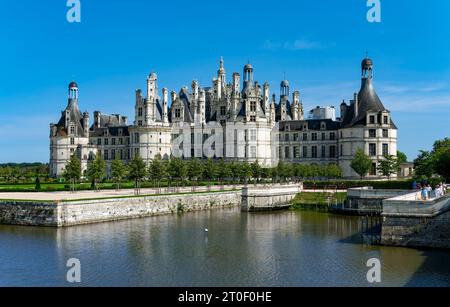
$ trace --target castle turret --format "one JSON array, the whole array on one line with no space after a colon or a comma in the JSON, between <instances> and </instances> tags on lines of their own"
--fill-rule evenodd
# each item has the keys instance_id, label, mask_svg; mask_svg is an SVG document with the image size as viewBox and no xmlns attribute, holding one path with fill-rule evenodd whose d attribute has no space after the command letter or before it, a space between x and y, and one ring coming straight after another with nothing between
<instances>
[{"instance_id":1,"label":"castle turret","mask_svg":"<svg viewBox=\"0 0 450 307\"><path fill-rule=\"evenodd\" d=\"M264 113L266 114L266 118L269 118L269 116L267 116L270 112L270 87L268 83L266 81L263 86L263 97Z\"/></svg>"},{"instance_id":2,"label":"castle turret","mask_svg":"<svg viewBox=\"0 0 450 307\"><path fill-rule=\"evenodd\" d=\"M87 138L89 137L89 114L88 112L84 112L83 115L83 136Z\"/></svg>"},{"instance_id":3,"label":"castle turret","mask_svg":"<svg viewBox=\"0 0 450 307\"><path fill-rule=\"evenodd\" d=\"M201 89L199 93L199 107L200 123L205 124L206 122L206 93L204 89Z\"/></svg>"},{"instance_id":4,"label":"castle turret","mask_svg":"<svg viewBox=\"0 0 450 307\"><path fill-rule=\"evenodd\" d=\"M145 122L147 126L153 124L156 120L156 113L157 91L158 91L157 84L157 77L156 73L151 73L147 79L147 98L145 110L146 111Z\"/></svg>"},{"instance_id":5,"label":"castle turret","mask_svg":"<svg viewBox=\"0 0 450 307\"><path fill-rule=\"evenodd\" d=\"M167 88L163 88L162 91L163 97L162 106L162 110L163 114L162 119L163 123L168 123L168 90Z\"/></svg>"}]
</instances>

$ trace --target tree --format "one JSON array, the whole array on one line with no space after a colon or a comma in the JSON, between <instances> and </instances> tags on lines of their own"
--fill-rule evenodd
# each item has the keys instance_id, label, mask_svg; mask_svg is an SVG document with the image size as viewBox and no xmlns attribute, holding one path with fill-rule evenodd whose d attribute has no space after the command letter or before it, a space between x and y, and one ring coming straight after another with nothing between
<instances>
[{"instance_id":1,"label":"tree","mask_svg":"<svg viewBox=\"0 0 450 307\"><path fill-rule=\"evenodd\" d=\"M397 151L397 158L399 165L405 163L409 162L408 161L407 155L404 153L400 151Z\"/></svg>"},{"instance_id":2,"label":"tree","mask_svg":"<svg viewBox=\"0 0 450 307\"><path fill-rule=\"evenodd\" d=\"M127 168L125 164L124 164L122 160L121 161L117 155L116 158L111 164L111 176L112 180L116 183L116 189L120 191L120 185L123 180L123 178L125 178L127 174Z\"/></svg>"},{"instance_id":3,"label":"tree","mask_svg":"<svg viewBox=\"0 0 450 307\"><path fill-rule=\"evenodd\" d=\"M224 159L222 157L219 162L217 166L217 175L220 181L222 182L227 179L231 177L232 177L232 171L230 165L231 164L226 163Z\"/></svg>"},{"instance_id":4,"label":"tree","mask_svg":"<svg viewBox=\"0 0 450 307\"><path fill-rule=\"evenodd\" d=\"M261 167L257 159L255 162L251 164L251 172L255 185L260 178L261 177L262 171Z\"/></svg>"},{"instance_id":5,"label":"tree","mask_svg":"<svg viewBox=\"0 0 450 307\"><path fill-rule=\"evenodd\" d=\"M215 164L213 160L212 159L208 159L204 164L203 171L203 177L209 181L213 179L217 176L217 169Z\"/></svg>"},{"instance_id":6,"label":"tree","mask_svg":"<svg viewBox=\"0 0 450 307\"><path fill-rule=\"evenodd\" d=\"M75 154L71 156L71 157L65 168L63 175L64 179L71 184L71 191L74 192L75 190L75 186L76 182L80 180L81 176L81 163L79 159L77 158Z\"/></svg>"},{"instance_id":7,"label":"tree","mask_svg":"<svg viewBox=\"0 0 450 307\"><path fill-rule=\"evenodd\" d=\"M362 180L364 176L366 176L370 169L372 165L372 160L366 155L362 149L358 149L356 152L354 157L351 163L351 168L360 176L361 180Z\"/></svg>"},{"instance_id":8,"label":"tree","mask_svg":"<svg viewBox=\"0 0 450 307\"><path fill-rule=\"evenodd\" d=\"M130 162L128 166L129 172L129 178L134 181L135 194L138 195L140 194L140 185L142 181L145 177L147 173L146 165L142 158L141 158L139 154L136 154Z\"/></svg>"},{"instance_id":9,"label":"tree","mask_svg":"<svg viewBox=\"0 0 450 307\"><path fill-rule=\"evenodd\" d=\"M243 181L246 186L247 184L249 179L252 175L252 170L250 164L246 161L242 163L240 163L239 168L239 176L241 180L242 181Z\"/></svg>"},{"instance_id":10,"label":"tree","mask_svg":"<svg viewBox=\"0 0 450 307\"><path fill-rule=\"evenodd\" d=\"M105 177L106 173L106 164L100 154L99 154L97 155L96 155L95 159L89 162L88 165L86 173L87 178L88 178L91 183L91 187L96 190L97 190L97 184Z\"/></svg>"},{"instance_id":11,"label":"tree","mask_svg":"<svg viewBox=\"0 0 450 307\"><path fill-rule=\"evenodd\" d=\"M436 155L435 160L435 170L437 174L438 174L447 180L450 180L450 148L446 149L439 149L437 153L434 155Z\"/></svg>"},{"instance_id":12,"label":"tree","mask_svg":"<svg viewBox=\"0 0 450 307\"><path fill-rule=\"evenodd\" d=\"M184 160L183 160L179 158L173 158L169 161L168 165L168 169L167 169L169 176L171 179L175 179L184 180L188 175L188 169L187 165Z\"/></svg>"},{"instance_id":13,"label":"tree","mask_svg":"<svg viewBox=\"0 0 450 307\"><path fill-rule=\"evenodd\" d=\"M192 182L196 182L198 185L198 180L202 177L203 171L203 165L198 159L194 158L188 162L187 169L187 173L188 177Z\"/></svg>"},{"instance_id":14,"label":"tree","mask_svg":"<svg viewBox=\"0 0 450 307\"><path fill-rule=\"evenodd\" d=\"M285 181L286 179L285 168L285 164L281 161L280 161L277 166L276 168L277 168L276 172L278 176L279 179Z\"/></svg>"},{"instance_id":15,"label":"tree","mask_svg":"<svg viewBox=\"0 0 450 307\"><path fill-rule=\"evenodd\" d=\"M421 178L431 178L434 172L434 163L432 155L429 151L420 151L420 153L416 159L414 161L415 173L416 177Z\"/></svg>"},{"instance_id":16,"label":"tree","mask_svg":"<svg viewBox=\"0 0 450 307\"><path fill-rule=\"evenodd\" d=\"M381 172L382 175L386 177L390 180L392 174L393 174L397 173L399 166L399 165L398 161L396 157L392 155L388 155L384 157L384 160L380 161L379 165L377 169Z\"/></svg>"},{"instance_id":17,"label":"tree","mask_svg":"<svg viewBox=\"0 0 450 307\"><path fill-rule=\"evenodd\" d=\"M35 180L35 189L36 191L40 191L41 189L41 185L39 176L37 176Z\"/></svg>"},{"instance_id":18,"label":"tree","mask_svg":"<svg viewBox=\"0 0 450 307\"><path fill-rule=\"evenodd\" d=\"M336 164L333 163L326 166L325 165L325 170L326 176L324 177L335 179L344 177L343 176L343 172L340 166Z\"/></svg>"}]
</instances>

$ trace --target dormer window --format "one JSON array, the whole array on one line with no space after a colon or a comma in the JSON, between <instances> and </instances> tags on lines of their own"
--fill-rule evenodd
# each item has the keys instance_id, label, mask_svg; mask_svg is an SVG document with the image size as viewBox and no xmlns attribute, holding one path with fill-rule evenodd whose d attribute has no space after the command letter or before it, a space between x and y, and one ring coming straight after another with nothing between
<instances>
[{"instance_id":1,"label":"dormer window","mask_svg":"<svg viewBox=\"0 0 450 307\"><path fill-rule=\"evenodd\" d=\"M70 134L73 135L75 134L75 128L72 124L72 126L70 126Z\"/></svg>"},{"instance_id":2,"label":"dormer window","mask_svg":"<svg viewBox=\"0 0 450 307\"><path fill-rule=\"evenodd\" d=\"M371 124L375 124L375 117L376 116L372 115L370 116L369 117L369 123Z\"/></svg>"},{"instance_id":3,"label":"dormer window","mask_svg":"<svg viewBox=\"0 0 450 307\"><path fill-rule=\"evenodd\" d=\"M179 109L175 109L175 118L181 118L181 110Z\"/></svg>"},{"instance_id":4,"label":"dormer window","mask_svg":"<svg viewBox=\"0 0 450 307\"><path fill-rule=\"evenodd\" d=\"M388 116L383 116L383 123L384 125L388 125L389 124L389 120Z\"/></svg>"}]
</instances>

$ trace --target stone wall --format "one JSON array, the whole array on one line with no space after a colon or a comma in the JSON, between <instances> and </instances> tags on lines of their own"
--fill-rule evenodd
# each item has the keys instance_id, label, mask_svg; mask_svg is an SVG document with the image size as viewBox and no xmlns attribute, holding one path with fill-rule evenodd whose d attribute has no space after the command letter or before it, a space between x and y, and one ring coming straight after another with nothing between
<instances>
[{"instance_id":1,"label":"stone wall","mask_svg":"<svg viewBox=\"0 0 450 307\"><path fill-rule=\"evenodd\" d=\"M383 200L405 194L410 193L410 191L402 190L390 190L374 189L370 187L366 187L362 188L358 188L348 189L347 198L344 204L338 209L344 213L349 213L359 215L375 214L379 215L383 210Z\"/></svg>"},{"instance_id":2,"label":"stone wall","mask_svg":"<svg viewBox=\"0 0 450 307\"><path fill-rule=\"evenodd\" d=\"M291 201L294 199L297 194L301 192L303 188L303 184L296 184L294 185L280 185L260 187L250 188L252 187L243 188L242 193L242 211L258 211L273 210L285 208L289 207L291 205Z\"/></svg>"},{"instance_id":3,"label":"stone wall","mask_svg":"<svg viewBox=\"0 0 450 307\"><path fill-rule=\"evenodd\" d=\"M58 205L55 203L39 203L31 202L9 201L0 202L0 224L26 225L29 226L35 225L44 226L56 226L58 223Z\"/></svg>"},{"instance_id":4,"label":"stone wall","mask_svg":"<svg viewBox=\"0 0 450 307\"><path fill-rule=\"evenodd\" d=\"M198 194L174 195L160 196L134 197L115 199L79 201L73 202L50 203L8 202L9 201L0 202L0 224L9 224L35 226L44 226L61 227L126 219L147 217L159 215L222 208L226 207L239 206L241 202L241 193L238 191L225 192Z\"/></svg>"},{"instance_id":5,"label":"stone wall","mask_svg":"<svg viewBox=\"0 0 450 307\"><path fill-rule=\"evenodd\" d=\"M401 200L402 197L386 200L384 202L381 244L386 245L414 247L439 248L450 248L450 195L443 198L429 201L409 200Z\"/></svg>"}]
</instances>

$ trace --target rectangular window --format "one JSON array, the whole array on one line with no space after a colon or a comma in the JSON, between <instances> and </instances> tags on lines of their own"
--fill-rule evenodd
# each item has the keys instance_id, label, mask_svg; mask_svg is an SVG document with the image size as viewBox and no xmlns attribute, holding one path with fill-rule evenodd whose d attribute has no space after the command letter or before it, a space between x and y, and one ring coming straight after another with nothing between
<instances>
[{"instance_id":1,"label":"rectangular window","mask_svg":"<svg viewBox=\"0 0 450 307\"><path fill-rule=\"evenodd\" d=\"M388 156L389 154L389 148L388 144L383 144L382 146L383 156Z\"/></svg>"},{"instance_id":2,"label":"rectangular window","mask_svg":"<svg viewBox=\"0 0 450 307\"><path fill-rule=\"evenodd\" d=\"M138 108L138 115L139 117L143 116L143 109L142 108Z\"/></svg>"},{"instance_id":3,"label":"rectangular window","mask_svg":"<svg viewBox=\"0 0 450 307\"><path fill-rule=\"evenodd\" d=\"M135 133L134 136L134 143L137 144L141 141L140 140L139 133Z\"/></svg>"},{"instance_id":4,"label":"rectangular window","mask_svg":"<svg viewBox=\"0 0 450 307\"><path fill-rule=\"evenodd\" d=\"M70 138L70 145L75 145L75 139L74 138Z\"/></svg>"},{"instance_id":5,"label":"rectangular window","mask_svg":"<svg viewBox=\"0 0 450 307\"><path fill-rule=\"evenodd\" d=\"M321 157L324 158L326 157L326 148L327 147L323 146L321 148Z\"/></svg>"},{"instance_id":6,"label":"rectangular window","mask_svg":"<svg viewBox=\"0 0 450 307\"><path fill-rule=\"evenodd\" d=\"M100 138L97 139L97 144L98 146L102 145L102 139Z\"/></svg>"},{"instance_id":7,"label":"rectangular window","mask_svg":"<svg viewBox=\"0 0 450 307\"><path fill-rule=\"evenodd\" d=\"M371 124L375 124L375 115L374 117L373 115L369 117L369 123Z\"/></svg>"},{"instance_id":8,"label":"rectangular window","mask_svg":"<svg viewBox=\"0 0 450 307\"><path fill-rule=\"evenodd\" d=\"M114 160L115 160L116 157L115 150L111 150L111 159Z\"/></svg>"},{"instance_id":9,"label":"rectangular window","mask_svg":"<svg viewBox=\"0 0 450 307\"><path fill-rule=\"evenodd\" d=\"M336 147L334 146L330 146L329 150L330 158L335 158L336 156Z\"/></svg>"},{"instance_id":10,"label":"rectangular window","mask_svg":"<svg viewBox=\"0 0 450 307\"><path fill-rule=\"evenodd\" d=\"M225 116L226 114L226 107L225 106L221 106L220 108L220 112L221 116Z\"/></svg>"},{"instance_id":11,"label":"rectangular window","mask_svg":"<svg viewBox=\"0 0 450 307\"><path fill-rule=\"evenodd\" d=\"M257 106L255 101L252 101L250 104L250 111L252 112L256 112L256 110Z\"/></svg>"},{"instance_id":12,"label":"rectangular window","mask_svg":"<svg viewBox=\"0 0 450 307\"><path fill-rule=\"evenodd\" d=\"M295 142L299 141L299 137L298 133L296 133L293 135L293 139Z\"/></svg>"},{"instance_id":13,"label":"rectangular window","mask_svg":"<svg viewBox=\"0 0 450 307\"><path fill-rule=\"evenodd\" d=\"M317 146L312 146L312 158L317 158L318 153L317 150Z\"/></svg>"},{"instance_id":14,"label":"rectangular window","mask_svg":"<svg viewBox=\"0 0 450 307\"><path fill-rule=\"evenodd\" d=\"M138 126L141 126L139 127L143 126L143 121L141 120L138 121Z\"/></svg>"},{"instance_id":15,"label":"rectangular window","mask_svg":"<svg viewBox=\"0 0 450 307\"><path fill-rule=\"evenodd\" d=\"M376 146L377 145L372 143L370 144L369 145L369 156L373 157L377 155Z\"/></svg>"},{"instance_id":16,"label":"rectangular window","mask_svg":"<svg viewBox=\"0 0 450 307\"><path fill-rule=\"evenodd\" d=\"M290 158L290 148L289 147L285 147L285 158Z\"/></svg>"},{"instance_id":17,"label":"rectangular window","mask_svg":"<svg viewBox=\"0 0 450 307\"><path fill-rule=\"evenodd\" d=\"M383 119L383 123L386 125L388 125L388 116L384 116Z\"/></svg>"},{"instance_id":18,"label":"rectangular window","mask_svg":"<svg viewBox=\"0 0 450 307\"><path fill-rule=\"evenodd\" d=\"M104 141L104 145L109 145L109 139L105 138Z\"/></svg>"},{"instance_id":19,"label":"rectangular window","mask_svg":"<svg viewBox=\"0 0 450 307\"><path fill-rule=\"evenodd\" d=\"M109 155L108 150L104 150L104 160L109 160Z\"/></svg>"},{"instance_id":20,"label":"rectangular window","mask_svg":"<svg viewBox=\"0 0 450 307\"><path fill-rule=\"evenodd\" d=\"M114 138L112 138L112 145L116 145L116 139Z\"/></svg>"},{"instance_id":21,"label":"rectangular window","mask_svg":"<svg viewBox=\"0 0 450 307\"><path fill-rule=\"evenodd\" d=\"M250 122L256 122L256 116L250 116Z\"/></svg>"},{"instance_id":22,"label":"rectangular window","mask_svg":"<svg viewBox=\"0 0 450 307\"><path fill-rule=\"evenodd\" d=\"M326 134L324 133L322 133L321 136L322 141L325 141L326 139Z\"/></svg>"},{"instance_id":23,"label":"rectangular window","mask_svg":"<svg viewBox=\"0 0 450 307\"><path fill-rule=\"evenodd\" d=\"M308 140L308 136L307 133L303 133L303 141L307 141Z\"/></svg>"},{"instance_id":24,"label":"rectangular window","mask_svg":"<svg viewBox=\"0 0 450 307\"><path fill-rule=\"evenodd\" d=\"M256 148L256 146L251 146L250 149L250 157L254 159L257 157Z\"/></svg>"},{"instance_id":25,"label":"rectangular window","mask_svg":"<svg viewBox=\"0 0 450 307\"><path fill-rule=\"evenodd\" d=\"M297 146L296 145L293 149L294 154L294 158L297 159L301 158L300 157L300 148Z\"/></svg>"},{"instance_id":26,"label":"rectangular window","mask_svg":"<svg viewBox=\"0 0 450 307\"><path fill-rule=\"evenodd\" d=\"M181 110L179 109L175 109L175 118L181 118Z\"/></svg>"},{"instance_id":27,"label":"rectangular window","mask_svg":"<svg viewBox=\"0 0 450 307\"><path fill-rule=\"evenodd\" d=\"M290 135L286 133L285 136L285 141L288 142L290 141Z\"/></svg>"},{"instance_id":28,"label":"rectangular window","mask_svg":"<svg viewBox=\"0 0 450 307\"><path fill-rule=\"evenodd\" d=\"M370 129L369 132L369 138L376 138L376 130L374 129Z\"/></svg>"},{"instance_id":29,"label":"rectangular window","mask_svg":"<svg viewBox=\"0 0 450 307\"><path fill-rule=\"evenodd\" d=\"M312 141L317 141L317 133L312 133Z\"/></svg>"},{"instance_id":30,"label":"rectangular window","mask_svg":"<svg viewBox=\"0 0 450 307\"><path fill-rule=\"evenodd\" d=\"M250 130L251 140L252 141L256 142L257 140L257 131L255 129L251 129L253 130Z\"/></svg>"},{"instance_id":31,"label":"rectangular window","mask_svg":"<svg viewBox=\"0 0 450 307\"><path fill-rule=\"evenodd\" d=\"M72 126L70 128L70 134L73 135L75 134L75 128L76 127Z\"/></svg>"},{"instance_id":32,"label":"rectangular window","mask_svg":"<svg viewBox=\"0 0 450 307\"><path fill-rule=\"evenodd\" d=\"M335 140L335 133L333 132L331 133L330 134L330 140Z\"/></svg>"},{"instance_id":33,"label":"rectangular window","mask_svg":"<svg viewBox=\"0 0 450 307\"><path fill-rule=\"evenodd\" d=\"M119 138L119 145L123 145L123 138Z\"/></svg>"},{"instance_id":34,"label":"rectangular window","mask_svg":"<svg viewBox=\"0 0 450 307\"><path fill-rule=\"evenodd\" d=\"M389 138L389 133L387 129L383 129L383 138Z\"/></svg>"},{"instance_id":35,"label":"rectangular window","mask_svg":"<svg viewBox=\"0 0 450 307\"><path fill-rule=\"evenodd\" d=\"M308 148L307 146L303 146L302 153L303 158L308 158Z\"/></svg>"}]
</instances>

